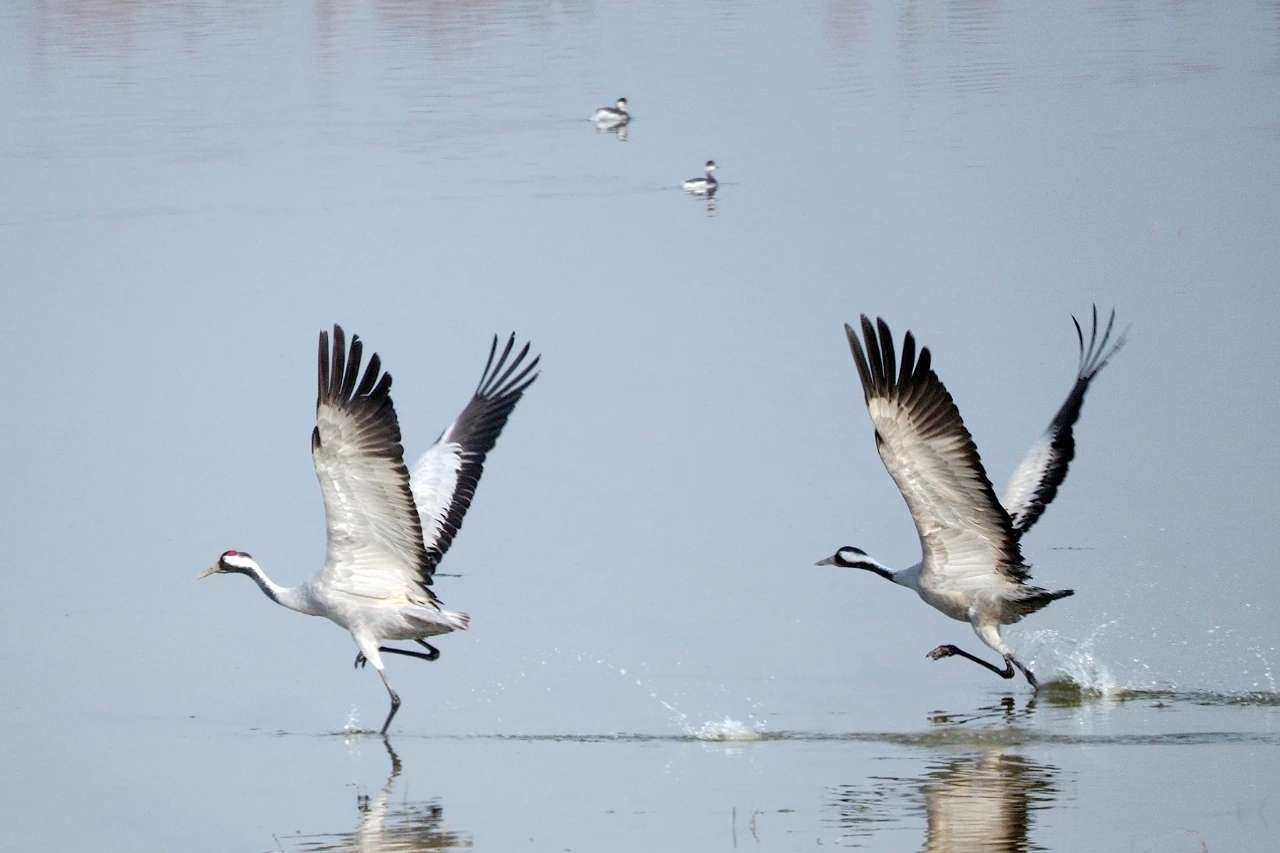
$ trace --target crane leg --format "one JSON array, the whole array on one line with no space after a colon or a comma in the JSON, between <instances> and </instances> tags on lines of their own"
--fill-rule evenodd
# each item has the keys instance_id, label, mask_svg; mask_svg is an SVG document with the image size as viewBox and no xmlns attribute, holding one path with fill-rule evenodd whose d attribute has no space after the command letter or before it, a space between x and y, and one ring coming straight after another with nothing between
<instances>
[{"instance_id":1,"label":"crane leg","mask_svg":"<svg viewBox=\"0 0 1280 853\"><path fill-rule=\"evenodd\" d=\"M399 708L401 701L399 697L390 684L383 670L379 669L378 673L389 694L391 703L389 712L380 733L385 735L391 723Z\"/></svg>"},{"instance_id":2,"label":"crane leg","mask_svg":"<svg viewBox=\"0 0 1280 853\"><path fill-rule=\"evenodd\" d=\"M1005 679L1012 679L1015 674L1015 661L1012 655L1004 655L1005 667L1002 669L951 644L945 644L937 647L927 654L928 658L935 660L957 655L970 660L990 670ZM1035 687L1034 677L1018 662L1017 666L1027 677Z\"/></svg>"},{"instance_id":3,"label":"crane leg","mask_svg":"<svg viewBox=\"0 0 1280 853\"><path fill-rule=\"evenodd\" d=\"M1039 686L1038 681L1032 671L1019 661L1013 655L1009 655L1006 659L1021 671L1028 683L1032 686L1033 690L1038 690Z\"/></svg>"},{"instance_id":4,"label":"crane leg","mask_svg":"<svg viewBox=\"0 0 1280 853\"><path fill-rule=\"evenodd\" d=\"M397 649L388 647L379 647L379 651L413 657L429 661L435 661L440 655L439 650L433 646L421 640L416 641L428 650L426 653L422 653L406 650ZM362 667L367 664L367 660L363 652L358 652L354 662L353 667L357 668Z\"/></svg>"}]
</instances>

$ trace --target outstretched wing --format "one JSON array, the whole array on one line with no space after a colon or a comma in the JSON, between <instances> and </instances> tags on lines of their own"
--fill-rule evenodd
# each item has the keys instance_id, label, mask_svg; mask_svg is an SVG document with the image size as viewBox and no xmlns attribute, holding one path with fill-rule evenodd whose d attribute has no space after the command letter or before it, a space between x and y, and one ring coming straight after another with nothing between
<instances>
[{"instance_id":1,"label":"outstretched wing","mask_svg":"<svg viewBox=\"0 0 1280 853\"><path fill-rule=\"evenodd\" d=\"M929 350L922 347L917 360L915 339L909 331L905 336L900 367L896 358L891 331L882 319L874 326L864 314L861 323L866 351L852 327L844 325L862 385L881 459L903 495L914 520L925 556L922 580L935 588L972 592L1008 593L1007 584L1022 585L1029 577L1008 515L998 502L971 437L947 389L932 370Z\"/></svg>"},{"instance_id":2,"label":"outstretched wing","mask_svg":"<svg viewBox=\"0 0 1280 853\"><path fill-rule=\"evenodd\" d=\"M334 325L332 350L326 331L319 334L317 420L312 436L313 461L323 494L328 532L327 561L320 580L330 587L356 595L382 599L408 595L427 596L431 568L403 457L400 428L390 394L391 374L382 372L378 355L372 355L361 379L362 341L353 334L348 351L342 327Z\"/></svg>"},{"instance_id":3,"label":"outstretched wing","mask_svg":"<svg viewBox=\"0 0 1280 853\"><path fill-rule=\"evenodd\" d=\"M1006 487L1002 503L1012 519L1014 532L1019 537L1035 523L1055 496L1067 473L1069 464L1075 456L1073 427L1080 415L1085 394L1092 380L1126 342L1127 329L1110 344L1115 318L1113 309L1100 339L1096 304L1093 308L1090 340L1086 349L1080 323L1072 316L1081 348L1076 381L1068 396L1045 431L1026 453Z\"/></svg>"},{"instance_id":4,"label":"outstretched wing","mask_svg":"<svg viewBox=\"0 0 1280 853\"><path fill-rule=\"evenodd\" d=\"M498 338L494 337L486 367L470 402L413 467L411 486L425 536L426 561L424 573L427 583L458 532L475 493L487 453L491 450L516 404L538 375L533 372L540 360L540 355L525 364L530 344L525 344L508 364L516 339L512 333L496 362Z\"/></svg>"}]
</instances>

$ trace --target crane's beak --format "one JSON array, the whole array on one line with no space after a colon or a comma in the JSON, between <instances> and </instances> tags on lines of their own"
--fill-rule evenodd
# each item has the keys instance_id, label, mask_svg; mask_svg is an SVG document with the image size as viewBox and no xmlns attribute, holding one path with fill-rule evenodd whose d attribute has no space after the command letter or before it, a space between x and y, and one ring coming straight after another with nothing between
<instances>
[{"instance_id":1,"label":"crane's beak","mask_svg":"<svg viewBox=\"0 0 1280 853\"><path fill-rule=\"evenodd\" d=\"M814 565L817 566L821 566L834 565L834 557L828 557L816 562Z\"/></svg>"},{"instance_id":2,"label":"crane's beak","mask_svg":"<svg viewBox=\"0 0 1280 853\"><path fill-rule=\"evenodd\" d=\"M202 579L211 575L219 572L219 566L215 564L200 573L197 577L197 579Z\"/></svg>"}]
</instances>

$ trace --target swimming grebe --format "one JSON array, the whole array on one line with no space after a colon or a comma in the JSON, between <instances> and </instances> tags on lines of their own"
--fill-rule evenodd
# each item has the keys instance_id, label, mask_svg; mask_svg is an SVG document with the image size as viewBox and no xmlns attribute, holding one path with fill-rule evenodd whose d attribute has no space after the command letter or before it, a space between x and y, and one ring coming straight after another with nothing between
<instances>
[{"instance_id":1,"label":"swimming grebe","mask_svg":"<svg viewBox=\"0 0 1280 853\"><path fill-rule=\"evenodd\" d=\"M682 185L683 189L694 194L707 195L715 192L718 186L714 173L718 167L714 160L708 160L705 165L705 177L685 180Z\"/></svg>"},{"instance_id":2,"label":"swimming grebe","mask_svg":"<svg viewBox=\"0 0 1280 853\"><path fill-rule=\"evenodd\" d=\"M590 118L598 125L607 126L615 126L623 124L629 121L630 117L627 107L627 98L619 98L616 102L614 107L602 107L597 109Z\"/></svg>"}]
</instances>

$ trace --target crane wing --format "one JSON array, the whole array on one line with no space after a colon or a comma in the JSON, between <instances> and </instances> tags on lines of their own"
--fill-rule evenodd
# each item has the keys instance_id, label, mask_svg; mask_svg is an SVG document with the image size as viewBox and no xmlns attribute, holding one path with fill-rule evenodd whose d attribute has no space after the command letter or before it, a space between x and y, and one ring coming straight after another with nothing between
<instances>
[{"instance_id":1,"label":"crane wing","mask_svg":"<svg viewBox=\"0 0 1280 853\"><path fill-rule=\"evenodd\" d=\"M348 351L342 327L334 325L332 350L326 331L319 334L317 420L312 436L313 459L324 500L328 532L327 561L320 580L330 587L356 595L381 599L405 596L435 600L428 589L431 569L409 483L397 417L390 394L391 374L382 372L379 357L373 353L361 379L362 341L353 334Z\"/></svg>"},{"instance_id":2,"label":"crane wing","mask_svg":"<svg viewBox=\"0 0 1280 853\"><path fill-rule=\"evenodd\" d=\"M1126 342L1127 328L1112 344L1111 339L1115 318L1113 309L1100 339L1096 304L1093 308L1090 340L1086 349L1080 323L1072 316L1079 342L1080 354L1075 384L1046 430L1030 448L1011 477L1006 487L1002 503L1011 517L1015 534L1020 537L1037 521L1056 494L1067 474L1069 464L1075 456L1073 428L1080 415L1085 394L1092 380Z\"/></svg>"},{"instance_id":3,"label":"crane wing","mask_svg":"<svg viewBox=\"0 0 1280 853\"><path fill-rule=\"evenodd\" d=\"M861 323L866 351L852 327L844 325L862 385L881 460L903 495L915 523L924 553L922 583L939 589L1010 594L1007 584L1022 586L1029 577L1010 518L998 502L971 437L948 391L931 368L930 350L922 347L917 360L915 339L909 331L905 336L900 369L896 360L891 330L882 319L874 326L864 314Z\"/></svg>"},{"instance_id":4,"label":"crane wing","mask_svg":"<svg viewBox=\"0 0 1280 853\"><path fill-rule=\"evenodd\" d=\"M458 532L475 493L487 453L491 451L516 404L539 374L533 372L540 360L540 355L525 363L530 348L527 342L508 364L515 342L513 333L497 358L498 337L494 337L487 363L472 398L457 417L415 464L411 480L412 492L425 536L427 583Z\"/></svg>"}]
</instances>

